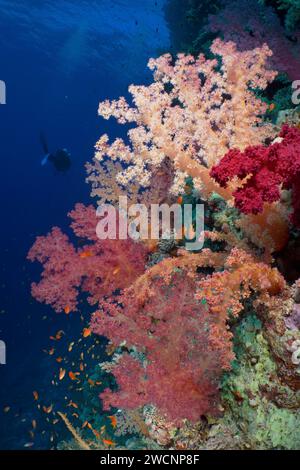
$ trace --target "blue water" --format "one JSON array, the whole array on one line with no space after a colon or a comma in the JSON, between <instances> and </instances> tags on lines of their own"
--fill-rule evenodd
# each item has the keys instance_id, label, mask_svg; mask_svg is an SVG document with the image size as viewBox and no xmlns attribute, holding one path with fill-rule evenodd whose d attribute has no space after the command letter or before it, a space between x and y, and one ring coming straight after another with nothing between
<instances>
[{"instance_id":1,"label":"blue water","mask_svg":"<svg viewBox=\"0 0 300 470\"><path fill-rule=\"evenodd\" d=\"M67 213L77 201L89 202L89 188L85 181L84 163L92 157L94 144L101 133L108 131L110 135L120 135L120 130L114 122L104 122L96 115L99 100L126 95L129 83L146 83L152 78L146 66L149 57L158 55L169 48L169 33L165 22L163 8L166 0L42 0L0 0L0 80L5 81L7 89L7 105L0 105L0 142L1 160L0 183L1 200L0 287L0 339L5 341L7 348L7 364L0 366L0 449L22 448L32 438L28 434L32 418L40 421L31 391L38 390L46 404L63 399L50 384L53 373L53 363L42 350L50 346L49 335L62 328L70 338L78 333L81 327L78 318L57 315L48 308L36 303L30 297L30 283L38 274L38 268L26 262L26 254L38 234L44 234L54 225L67 227ZM72 155L72 167L67 175L56 175L51 166L41 166L42 151L38 136L41 130L46 134L51 151L67 146ZM49 448L49 435L45 424L35 433L34 448ZM4 407L11 407L5 414Z\"/></svg>"}]
</instances>

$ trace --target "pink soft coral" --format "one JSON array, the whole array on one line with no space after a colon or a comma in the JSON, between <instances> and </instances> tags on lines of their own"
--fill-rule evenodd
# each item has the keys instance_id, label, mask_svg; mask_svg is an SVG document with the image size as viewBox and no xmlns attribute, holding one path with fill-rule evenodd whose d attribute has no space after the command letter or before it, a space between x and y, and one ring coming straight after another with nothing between
<instances>
[{"instance_id":1,"label":"pink soft coral","mask_svg":"<svg viewBox=\"0 0 300 470\"><path fill-rule=\"evenodd\" d=\"M96 235L96 228L97 220L93 206L86 207L82 204L77 204L74 210L69 214L72 219L71 226L76 236L82 239L87 239L90 243L76 249L66 236L56 227L46 236L38 237L28 254L28 259L42 263L44 269L40 283L32 283L32 295L39 301L50 305L58 312L67 309L68 311L77 309L79 289L84 292L88 293L88 300L91 305L95 304L101 300L103 296L109 295L117 289L122 289L130 285L144 270L147 252L143 245L135 243L130 239L126 240L99 240Z\"/></svg>"},{"instance_id":2,"label":"pink soft coral","mask_svg":"<svg viewBox=\"0 0 300 470\"><path fill-rule=\"evenodd\" d=\"M242 250L234 249L229 253L213 253L207 250L199 254L188 254L178 259L165 260L149 269L116 301L108 301L93 315L91 325L94 333L108 337L115 345L120 345L128 351L121 356L117 353L112 371L117 380L118 387L117 393L106 389L101 396L106 410L113 406L130 409L147 404L154 404L168 419L179 421L185 418L196 422L202 414L217 412L219 383L223 371L229 369L233 358L231 339L232 335L227 324L230 315L237 316L243 308L243 300L247 299L254 289L257 295L257 301L267 306L271 298L279 296L285 288L284 280L277 270L259 262ZM206 276L198 274L198 267L206 266L220 267L221 262L225 270Z\"/></svg>"},{"instance_id":3,"label":"pink soft coral","mask_svg":"<svg viewBox=\"0 0 300 470\"><path fill-rule=\"evenodd\" d=\"M265 202L271 203L280 200L280 189L291 189L293 194L293 200L294 212L292 215L292 222L299 227L300 223L299 207L300 167L300 129L290 127L286 124L282 129L280 136L282 140L267 147L263 146L252 146L247 148L244 152L234 149L230 150L219 163L211 169L211 174L222 187L226 186L230 180L237 176L239 179L244 180L243 184L233 194L235 198L235 205L243 212L256 214L262 212Z\"/></svg>"}]
</instances>

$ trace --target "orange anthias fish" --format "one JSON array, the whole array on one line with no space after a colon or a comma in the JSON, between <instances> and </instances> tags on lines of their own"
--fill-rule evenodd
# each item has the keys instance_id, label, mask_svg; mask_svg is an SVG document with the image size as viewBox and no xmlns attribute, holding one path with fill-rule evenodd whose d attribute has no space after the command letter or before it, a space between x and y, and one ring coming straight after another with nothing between
<instances>
[{"instance_id":1,"label":"orange anthias fish","mask_svg":"<svg viewBox=\"0 0 300 470\"><path fill-rule=\"evenodd\" d=\"M69 305L67 305L64 309L65 314L69 314L71 311L71 309Z\"/></svg>"},{"instance_id":2,"label":"orange anthias fish","mask_svg":"<svg viewBox=\"0 0 300 470\"><path fill-rule=\"evenodd\" d=\"M272 111L275 109L276 105L275 103L271 103L269 106L269 110Z\"/></svg>"},{"instance_id":3,"label":"orange anthias fish","mask_svg":"<svg viewBox=\"0 0 300 470\"><path fill-rule=\"evenodd\" d=\"M90 328L85 328L83 329L83 333L82 333L84 338L85 338L91 335L92 332Z\"/></svg>"},{"instance_id":4,"label":"orange anthias fish","mask_svg":"<svg viewBox=\"0 0 300 470\"><path fill-rule=\"evenodd\" d=\"M116 416L108 416L109 420L110 419L112 427L115 428L117 425L117 420Z\"/></svg>"},{"instance_id":5,"label":"orange anthias fish","mask_svg":"<svg viewBox=\"0 0 300 470\"><path fill-rule=\"evenodd\" d=\"M194 238L196 234L196 233L193 227L193 224L191 224L187 230L184 226L185 237L189 239L190 240Z\"/></svg>"},{"instance_id":6,"label":"orange anthias fish","mask_svg":"<svg viewBox=\"0 0 300 470\"><path fill-rule=\"evenodd\" d=\"M50 336L50 339L56 341L60 340L61 339L63 334L65 334L63 330L59 330L56 334L55 336Z\"/></svg>"},{"instance_id":7,"label":"orange anthias fish","mask_svg":"<svg viewBox=\"0 0 300 470\"><path fill-rule=\"evenodd\" d=\"M107 439L103 439L103 443L108 446L113 446L116 444L112 441Z\"/></svg>"},{"instance_id":8,"label":"orange anthias fish","mask_svg":"<svg viewBox=\"0 0 300 470\"><path fill-rule=\"evenodd\" d=\"M61 368L59 372L59 380L63 380L64 376L65 378L66 370Z\"/></svg>"},{"instance_id":9,"label":"orange anthias fish","mask_svg":"<svg viewBox=\"0 0 300 470\"><path fill-rule=\"evenodd\" d=\"M79 256L83 259L86 258L93 256L93 253L90 251L89 250L81 252Z\"/></svg>"},{"instance_id":10,"label":"orange anthias fish","mask_svg":"<svg viewBox=\"0 0 300 470\"><path fill-rule=\"evenodd\" d=\"M63 360L63 358L61 357L57 357L56 360L56 362L61 363Z\"/></svg>"},{"instance_id":11,"label":"orange anthias fish","mask_svg":"<svg viewBox=\"0 0 300 470\"><path fill-rule=\"evenodd\" d=\"M39 395L37 391L33 391L34 400L37 401L39 399Z\"/></svg>"},{"instance_id":12,"label":"orange anthias fish","mask_svg":"<svg viewBox=\"0 0 300 470\"><path fill-rule=\"evenodd\" d=\"M116 267L113 271L113 273L111 274L115 275L119 273L121 268L120 267Z\"/></svg>"},{"instance_id":13,"label":"orange anthias fish","mask_svg":"<svg viewBox=\"0 0 300 470\"><path fill-rule=\"evenodd\" d=\"M181 196L179 196L177 200L178 205L179 204L182 204L183 200L183 197Z\"/></svg>"}]
</instances>

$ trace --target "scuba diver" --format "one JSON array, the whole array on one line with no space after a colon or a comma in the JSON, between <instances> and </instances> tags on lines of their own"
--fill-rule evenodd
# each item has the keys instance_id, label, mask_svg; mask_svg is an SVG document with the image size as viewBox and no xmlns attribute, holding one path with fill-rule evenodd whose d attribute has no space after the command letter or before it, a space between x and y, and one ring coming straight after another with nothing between
<instances>
[{"instance_id":1,"label":"scuba diver","mask_svg":"<svg viewBox=\"0 0 300 470\"><path fill-rule=\"evenodd\" d=\"M41 144L44 152L44 156L41 162L41 165L44 166L47 162L51 162L56 170L63 173L67 171L71 166L71 162L70 153L65 149L59 149L54 153L50 153L48 149L48 145L45 136L41 132L40 137Z\"/></svg>"}]
</instances>

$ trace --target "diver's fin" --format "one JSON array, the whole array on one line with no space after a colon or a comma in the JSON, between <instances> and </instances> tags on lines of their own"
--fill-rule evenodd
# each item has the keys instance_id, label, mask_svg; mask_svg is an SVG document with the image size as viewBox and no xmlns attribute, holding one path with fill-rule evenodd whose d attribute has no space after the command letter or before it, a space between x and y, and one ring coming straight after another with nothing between
<instances>
[{"instance_id":1,"label":"diver's fin","mask_svg":"<svg viewBox=\"0 0 300 470\"><path fill-rule=\"evenodd\" d=\"M43 132L40 132L40 141L45 155L49 154L48 146L47 141Z\"/></svg>"},{"instance_id":2,"label":"diver's fin","mask_svg":"<svg viewBox=\"0 0 300 470\"><path fill-rule=\"evenodd\" d=\"M49 152L48 154L46 154L43 158L41 162L42 167L43 166L47 163L50 156Z\"/></svg>"}]
</instances>

